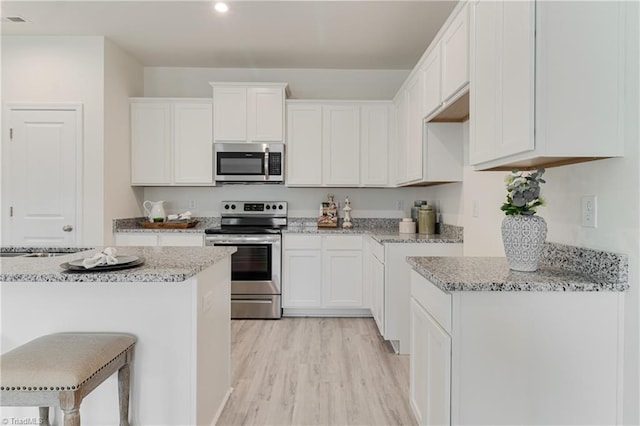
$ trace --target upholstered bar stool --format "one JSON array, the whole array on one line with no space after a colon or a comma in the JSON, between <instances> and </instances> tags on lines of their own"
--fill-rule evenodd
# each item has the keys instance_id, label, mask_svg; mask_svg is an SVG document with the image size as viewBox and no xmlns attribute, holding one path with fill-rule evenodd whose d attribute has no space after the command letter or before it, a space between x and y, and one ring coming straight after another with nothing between
<instances>
[{"instance_id":1,"label":"upholstered bar stool","mask_svg":"<svg viewBox=\"0 0 640 426\"><path fill-rule=\"evenodd\" d=\"M80 405L83 398L115 372L118 371L118 382L120 426L129 426L128 416L130 381L130 369L136 337L126 334L104 333L59 333L39 337L2 355L0 359L0 402L2 406L23 406L40 407L40 416L44 425L49 425L49 407L58 407L64 412L64 426L80 426Z\"/></svg>"}]
</instances>

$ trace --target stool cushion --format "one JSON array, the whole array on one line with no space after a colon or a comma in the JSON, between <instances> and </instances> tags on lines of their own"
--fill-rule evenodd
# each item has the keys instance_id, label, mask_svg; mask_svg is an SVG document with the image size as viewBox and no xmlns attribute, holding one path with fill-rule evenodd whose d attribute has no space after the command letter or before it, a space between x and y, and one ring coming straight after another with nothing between
<instances>
[{"instance_id":1,"label":"stool cushion","mask_svg":"<svg viewBox=\"0 0 640 426\"><path fill-rule=\"evenodd\" d=\"M86 381L135 344L136 340L135 336L126 334L104 333L59 333L39 337L2 355L0 359L0 388L4 391L11 390L32 391L55 390L76 390Z\"/></svg>"}]
</instances>

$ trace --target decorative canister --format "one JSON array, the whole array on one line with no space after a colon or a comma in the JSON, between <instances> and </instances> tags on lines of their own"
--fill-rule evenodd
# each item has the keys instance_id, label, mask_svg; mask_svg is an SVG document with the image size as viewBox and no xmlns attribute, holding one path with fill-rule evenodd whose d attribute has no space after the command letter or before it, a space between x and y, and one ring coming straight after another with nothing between
<instances>
[{"instance_id":1,"label":"decorative canister","mask_svg":"<svg viewBox=\"0 0 640 426\"><path fill-rule=\"evenodd\" d=\"M406 234L415 234L416 232L416 223L410 218L403 218L401 222L399 224L399 233Z\"/></svg>"},{"instance_id":2,"label":"decorative canister","mask_svg":"<svg viewBox=\"0 0 640 426\"><path fill-rule=\"evenodd\" d=\"M427 200L415 200L413 205L411 209L411 218L414 222L418 222L418 216L420 208L423 204L427 204Z\"/></svg>"},{"instance_id":3,"label":"decorative canister","mask_svg":"<svg viewBox=\"0 0 640 426\"><path fill-rule=\"evenodd\" d=\"M421 205L418 218L418 232L421 234L435 234L435 223L436 215L434 210L431 205Z\"/></svg>"}]
</instances>

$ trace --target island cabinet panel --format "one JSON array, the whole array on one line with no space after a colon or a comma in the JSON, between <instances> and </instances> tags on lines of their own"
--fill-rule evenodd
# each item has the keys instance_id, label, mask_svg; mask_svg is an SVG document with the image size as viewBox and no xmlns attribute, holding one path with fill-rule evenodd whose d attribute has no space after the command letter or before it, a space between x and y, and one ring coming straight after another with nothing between
<instances>
[{"instance_id":1,"label":"island cabinet panel","mask_svg":"<svg viewBox=\"0 0 640 426\"><path fill-rule=\"evenodd\" d=\"M359 235L299 235L285 234L283 248L283 307L285 316L300 315L334 316L338 315L369 316L369 286L363 279L363 237Z\"/></svg>"},{"instance_id":2,"label":"island cabinet panel","mask_svg":"<svg viewBox=\"0 0 640 426\"><path fill-rule=\"evenodd\" d=\"M444 291L412 269L411 274L411 340L410 385L411 404L419 424L516 424L538 425L559 424L618 424L621 417L622 361L623 342L622 338L624 293L612 291Z\"/></svg>"},{"instance_id":3,"label":"island cabinet panel","mask_svg":"<svg viewBox=\"0 0 640 426\"><path fill-rule=\"evenodd\" d=\"M628 2L518 2L502 1L490 2L475 0L469 4L471 11L470 88L470 162L478 170L557 165L623 155L623 142L625 85L631 78L625 68L632 46L625 41L626 27L625 15ZM590 101L583 101L586 92Z\"/></svg>"}]
</instances>

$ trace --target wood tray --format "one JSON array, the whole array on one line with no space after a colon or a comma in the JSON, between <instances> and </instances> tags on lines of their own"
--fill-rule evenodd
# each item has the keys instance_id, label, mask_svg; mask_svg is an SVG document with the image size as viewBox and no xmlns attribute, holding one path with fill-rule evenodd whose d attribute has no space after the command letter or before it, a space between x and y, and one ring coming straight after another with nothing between
<instances>
[{"instance_id":1,"label":"wood tray","mask_svg":"<svg viewBox=\"0 0 640 426\"><path fill-rule=\"evenodd\" d=\"M191 220L187 221L181 221L159 222L138 222L143 228L154 229L181 229L192 228L200 221L196 220Z\"/></svg>"}]
</instances>

